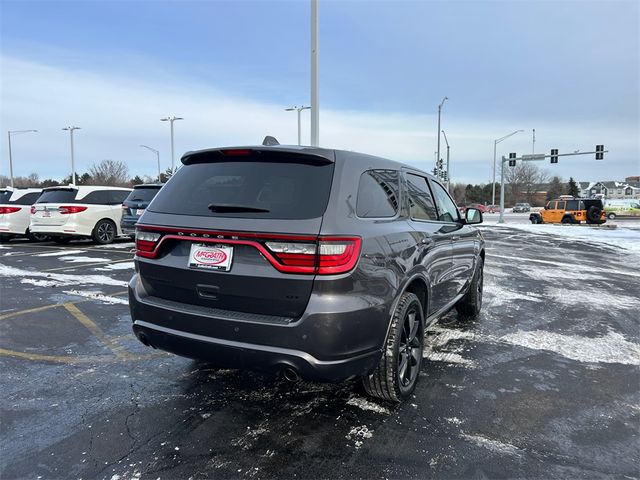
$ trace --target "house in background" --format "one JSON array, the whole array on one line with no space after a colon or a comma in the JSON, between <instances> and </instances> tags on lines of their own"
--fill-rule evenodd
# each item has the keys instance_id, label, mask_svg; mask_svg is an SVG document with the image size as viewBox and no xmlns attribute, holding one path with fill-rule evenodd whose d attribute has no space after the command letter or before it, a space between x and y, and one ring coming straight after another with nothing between
<instances>
[{"instance_id":1,"label":"house in background","mask_svg":"<svg viewBox=\"0 0 640 480\"><path fill-rule=\"evenodd\" d=\"M597 196L601 196L606 199L640 199L640 181L628 181L639 177L627 177L626 182L609 181L587 182L578 182L581 196L587 198Z\"/></svg>"}]
</instances>

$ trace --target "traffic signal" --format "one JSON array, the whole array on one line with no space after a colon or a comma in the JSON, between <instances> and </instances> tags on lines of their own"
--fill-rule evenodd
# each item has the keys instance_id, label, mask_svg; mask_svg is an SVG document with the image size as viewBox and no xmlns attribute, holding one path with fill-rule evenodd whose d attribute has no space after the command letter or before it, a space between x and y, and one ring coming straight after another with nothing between
<instances>
[{"instance_id":1,"label":"traffic signal","mask_svg":"<svg viewBox=\"0 0 640 480\"><path fill-rule=\"evenodd\" d=\"M604 156L604 145L596 145L596 152L595 156L596 160L603 160Z\"/></svg>"},{"instance_id":2,"label":"traffic signal","mask_svg":"<svg viewBox=\"0 0 640 480\"><path fill-rule=\"evenodd\" d=\"M550 163L553 164L558 163L558 149L551 149L550 159Z\"/></svg>"},{"instance_id":3,"label":"traffic signal","mask_svg":"<svg viewBox=\"0 0 640 480\"><path fill-rule=\"evenodd\" d=\"M508 165L511 167L516 166L516 162L515 157L516 159L516 153L509 153L509 161Z\"/></svg>"}]
</instances>

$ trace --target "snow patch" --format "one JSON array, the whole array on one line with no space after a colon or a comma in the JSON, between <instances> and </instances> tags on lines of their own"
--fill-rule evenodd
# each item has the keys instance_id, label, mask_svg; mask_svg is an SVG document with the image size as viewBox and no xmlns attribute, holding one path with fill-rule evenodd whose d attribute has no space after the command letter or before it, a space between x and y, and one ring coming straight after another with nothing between
<instances>
[{"instance_id":1,"label":"snow patch","mask_svg":"<svg viewBox=\"0 0 640 480\"><path fill-rule=\"evenodd\" d=\"M356 449L359 449L362 445L365 439L369 439L373 437L374 430L369 430L365 424L361 426L354 426L345 437L349 440L353 440L355 444Z\"/></svg>"},{"instance_id":2,"label":"snow patch","mask_svg":"<svg viewBox=\"0 0 640 480\"><path fill-rule=\"evenodd\" d=\"M114 263L103 267L99 267L94 269L96 271L103 271L126 270L130 270L134 269L134 262L132 261L130 262L126 262Z\"/></svg>"},{"instance_id":3,"label":"snow patch","mask_svg":"<svg viewBox=\"0 0 640 480\"><path fill-rule=\"evenodd\" d=\"M521 452L519 448L511 444L498 441L479 435L471 435L462 433L461 437L479 446L487 449L493 452L501 454L506 454L520 456Z\"/></svg>"},{"instance_id":4,"label":"snow patch","mask_svg":"<svg viewBox=\"0 0 640 480\"><path fill-rule=\"evenodd\" d=\"M603 337L587 337L564 335L541 330L534 331L520 331L502 336L498 340L502 342L537 350L544 350L551 351L573 360L588 363L616 363L632 365L640 365L640 345L627 341L622 334L610 331Z\"/></svg>"},{"instance_id":5,"label":"snow patch","mask_svg":"<svg viewBox=\"0 0 640 480\"><path fill-rule=\"evenodd\" d=\"M50 286L63 286L67 287L75 285L84 285L89 284L108 285L126 287L128 282L114 279L104 275L85 275L63 274L43 272L17 268L0 264L0 277L17 278L44 278L52 282L56 282L55 285L51 284Z\"/></svg>"},{"instance_id":6,"label":"snow patch","mask_svg":"<svg viewBox=\"0 0 640 480\"><path fill-rule=\"evenodd\" d=\"M104 262L108 262L112 260L105 258L93 257L79 256L61 256L59 260L71 263L89 263Z\"/></svg>"},{"instance_id":7,"label":"snow patch","mask_svg":"<svg viewBox=\"0 0 640 480\"><path fill-rule=\"evenodd\" d=\"M574 307L578 304L588 305L590 309L601 310L608 312L612 309L621 310L629 309L638 303L637 298L616 293L615 295L602 295L599 293L594 295L594 291L584 290L578 290L554 287L545 289L546 296L558 303L569 306Z\"/></svg>"},{"instance_id":8,"label":"snow patch","mask_svg":"<svg viewBox=\"0 0 640 480\"><path fill-rule=\"evenodd\" d=\"M96 249L128 249L126 248L132 249L134 248L134 244L133 242L129 242L127 243L115 243L117 244L100 245L94 246L91 248Z\"/></svg>"},{"instance_id":9,"label":"snow patch","mask_svg":"<svg viewBox=\"0 0 640 480\"><path fill-rule=\"evenodd\" d=\"M63 291L64 294L84 297L87 298L110 304L117 304L128 305L128 300L125 298L118 298L110 296L107 296L98 291L88 291L70 290L68 291Z\"/></svg>"},{"instance_id":10,"label":"snow patch","mask_svg":"<svg viewBox=\"0 0 640 480\"><path fill-rule=\"evenodd\" d=\"M349 405L355 406L363 410L372 411L376 413L389 415L390 411L386 408L375 403L359 397L350 397L346 403Z\"/></svg>"},{"instance_id":11,"label":"snow patch","mask_svg":"<svg viewBox=\"0 0 640 480\"><path fill-rule=\"evenodd\" d=\"M27 279L22 279L20 283L24 284L28 284L41 287L55 287L60 285L58 282L50 280L40 280L25 278Z\"/></svg>"},{"instance_id":12,"label":"snow patch","mask_svg":"<svg viewBox=\"0 0 640 480\"><path fill-rule=\"evenodd\" d=\"M456 353L444 352L435 352L425 351L422 357L431 361L442 362L452 364L457 364L462 365L469 368L475 368L475 363L471 360L467 359Z\"/></svg>"},{"instance_id":13,"label":"snow patch","mask_svg":"<svg viewBox=\"0 0 640 480\"><path fill-rule=\"evenodd\" d=\"M60 256L73 255L78 254L85 253L85 250L60 250L60 251L45 253L40 254L36 254L33 256L38 257L45 257Z\"/></svg>"},{"instance_id":14,"label":"snow patch","mask_svg":"<svg viewBox=\"0 0 640 480\"><path fill-rule=\"evenodd\" d=\"M463 422L463 421L456 417L452 417L448 418L445 418L445 422L446 420L447 422L457 426L461 425Z\"/></svg>"},{"instance_id":15,"label":"snow patch","mask_svg":"<svg viewBox=\"0 0 640 480\"><path fill-rule=\"evenodd\" d=\"M484 297L483 299L493 307L513 304L519 301L543 302L543 300L537 295L529 293L521 293L493 284L485 284L483 292ZM549 276L548 268L545 275Z\"/></svg>"}]
</instances>

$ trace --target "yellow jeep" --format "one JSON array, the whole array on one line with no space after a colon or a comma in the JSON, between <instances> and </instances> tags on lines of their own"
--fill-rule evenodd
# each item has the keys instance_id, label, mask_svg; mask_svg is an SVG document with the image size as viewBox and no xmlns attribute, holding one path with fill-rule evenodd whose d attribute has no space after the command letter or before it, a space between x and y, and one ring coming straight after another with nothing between
<instances>
[{"instance_id":1,"label":"yellow jeep","mask_svg":"<svg viewBox=\"0 0 640 480\"><path fill-rule=\"evenodd\" d=\"M576 224L580 223L595 224L601 224L606 222L606 216L601 199L588 198L562 198L549 201L543 209L538 213L531 213L529 218L532 224L551 223Z\"/></svg>"}]
</instances>

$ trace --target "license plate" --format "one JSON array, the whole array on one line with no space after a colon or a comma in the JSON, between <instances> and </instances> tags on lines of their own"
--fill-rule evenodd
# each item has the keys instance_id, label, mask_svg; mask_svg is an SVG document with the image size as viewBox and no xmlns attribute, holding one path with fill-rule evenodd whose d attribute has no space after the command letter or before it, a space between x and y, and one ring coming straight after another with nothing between
<instances>
[{"instance_id":1,"label":"license plate","mask_svg":"<svg viewBox=\"0 0 640 480\"><path fill-rule=\"evenodd\" d=\"M51 217L51 212L44 210L42 216L45 217Z\"/></svg>"},{"instance_id":2,"label":"license plate","mask_svg":"<svg viewBox=\"0 0 640 480\"><path fill-rule=\"evenodd\" d=\"M219 245L213 246L202 244L192 244L190 251L188 265L191 268L197 268L224 271L230 271L233 253L233 246Z\"/></svg>"},{"instance_id":3,"label":"license plate","mask_svg":"<svg viewBox=\"0 0 640 480\"><path fill-rule=\"evenodd\" d=\"M140 216L144 213L145 209L137 209L136 211L136 215L139 216Z\"/></svg>"}]
</instances>

